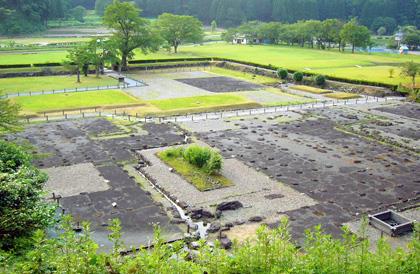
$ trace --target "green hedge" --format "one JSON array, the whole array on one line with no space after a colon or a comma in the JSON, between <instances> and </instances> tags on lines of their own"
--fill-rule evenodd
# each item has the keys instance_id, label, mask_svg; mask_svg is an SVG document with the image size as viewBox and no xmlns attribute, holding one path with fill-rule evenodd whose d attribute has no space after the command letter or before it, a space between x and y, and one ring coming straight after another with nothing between
<instances>
[{"instance_id":1,"label":"green hedge","mask_svg":"<svg viewBox=\"0 0 420 274\"><path fill-rule=\"evenodd\" d=\"M33 66L30 64L6 64L4 65L0 65L0 69L18 68L25 68Z\"/></svg>"},{"instance_id":2,"label":"green hedge","mask_svg":"<svg viewBox=\"0 0 420 274\"><path fill-rule=\"evenodd\" d=\"M159 59L141 60L133 60L129 61L129 64L139 64L158 63L176 62L195 61L212 61L212 58L175 58L171 59Z\"/></svg>"},{"instance_id":3,"label":"green hedge","mask_svg":"<svg viewBox=\"0 0 420 274\"><path fill-rule=\"evenodd\" d=\"M34 67L49 67L62 66L62 64L60 63L36 63L38 64L33 64Z\"/></svg>"}]
</instances>

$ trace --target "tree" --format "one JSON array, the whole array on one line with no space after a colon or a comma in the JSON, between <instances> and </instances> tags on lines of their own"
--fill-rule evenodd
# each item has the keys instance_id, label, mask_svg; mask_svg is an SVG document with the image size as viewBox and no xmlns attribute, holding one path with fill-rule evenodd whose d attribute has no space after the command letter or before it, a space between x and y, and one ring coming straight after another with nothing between
<instances>
[{"instance_id":1,"label":"tree","mask_svg":"<svg viewBox=\"0 0 420 274\"><path fill-rule=\"evenodd\" d=\"M103 16L105 11L106 7L112 3L112 0L96 0L95 3L95 11L97 15L102 16Z\"/></svg>"},{"instance_id":2,"label":"tree","mask_svg":"<svg viewBox=\"0 0 420 274\"><path fill-rule=\"evenodd\" d=\"M89 63L95 66L96 77L98 78L101 71L103 72L104 67L105 63L109 62L110 63L114 63L118 61L117 52L114 44L110 40L96 39L92 39L89 44L87 50L87 56Z\"/></svg>"},{"instance_id":3,"label":"tree","mask_svg":"<svg viewBox=\"0 0 420 274\"><path fill-rule=\"evenodd\" d=\"M80 22L84 22L84 17L86 13L86 9L82 6L77 6L71 10L71 13L74 18L75 19Z\"/></svg>"},{"instance_id":4,"label":"tree","mask_svg":"<svg viewBox=\"0 0 420 274\"><path fill-rule=\"evenodd\" d=\"M16 104L11 103L9 100L5 99L0 99L0 134L4 132L12 131L12 132L16 131L20 129L20 124L19 120L18 115L20 108L20 106Z\"/></svg>"},{"instance_id":5,"label":"tree","mask_svg":"<svg viewBox=\"0 0 420 274\"><path fill-rule=\"evenodd\" d=\"M411 62L407 62L402 65L402 69L401 73L403 76L410 77L412 82L412 89L414 90L416 87L416 78L417 76L420 72L420 66L419 64L414 62L415 61L409 61Z\"/></svg>"},{"instance_id":6,"label":"tree","mask_svg":"<svg viewBox=\"0 0 420 274\"><path fill-rule=\"evenodd\" d=\"M402 42L407 45L410 49L414 50L420 46L420 30L419 30L414 26L407 26L402 29L404 34L403 40Z\"/></svg>"},{"instance_id":7,"label":"tree","mask_svg":"<svg viewBox=\"0 0 420 274\"><path fill-rule=\"evenodd\" d=\"M382 36L386 34L387 32L386 28L382 26L382 28L381 26L378 30L377 28L377 34L380 36Z\"/></svg>"},{"instance_id":8,"label":"tree","mask_svg":"<svg viewBox=\"0 0 420 274\"><path fill-rule=\"evenodd\" d=\"M177 15L165 13L158 17L156 24L163 39L174 48L174 52L177 53L179 45L188 42L196 43L202 41L204 33L202 24L197 18L190 16Z\"/></svg>"},{"instance_id":9,"label":"tree","mask_svg":"<svg viewBox=\"0 0 420 274\"><path fill-rule=\"evenodd\" d=\"M47 227L54 221L55 207L48 203L43 196L43 189L44 185L47 180L47 176L31 165L31 157L20 147L14 144L0 140L0 191L1 195L0 204L0 248L6 249L12 248L16 239L20 237L31 235L35 230Z\"/></svg>"},{"instance_id":10,"label":"tree","mask_svg":"<svg viewBox=\"0 0 420 274\"><path fill-rule=\"evenodd\" d=\"M127 70L128 66L128 59L133 57L133 51L139 47L145 55L150 51L158 51L161 40L155 31L153 31L148 21L140 17L141 10L135 6L135 4L131 2L122 2L119 0L114 0L114 2L106 8L105 14L103 19L105 25L114 30L112 37L110 39L117 49L121 59L119 70Z\"/></svg>"},{"instance_id":11,"label":"tree","mask_svg":"<svg viewBox=\"0 0 420 274\"><path fill-rule=\"evenodd\" d=\"M328 19L322 22L321 32L320 34L325 43L328 43L328 48L331 48L332 43L333 44L338 44L339 49L341 49L341 44L342 40L341 39L340 32L344 24L343 22L337 19Z\"/></svg>"},{"instance_id":12,"label":"tree","mask_svg":"<svg viewBox=\"0 0 420 274\"><path fill-rule=\"evenodd\" d=\"M216 31L217 27L217 23L214 19L211 23L211 32L214 33Z\"/></svg>"},{"instance_id":13,"label":"tree","mask_svg":"<svg viewBox=\"0 0 420 274\"><path fill-rule=\"evenodd\" d=\"M343 27L340 33L340 35L343 41L351 44L352 46L352 53L354 53L355 49L355 47L362 47L366 48L369 44L370 40L370 33L367 27L359 25L356 19L354 17L353 19L346 23Z\"/></svg>"},{"instance_id":14,"label":"tree","mask_svg":"<svg viewBox=\"0 0 420 274\"><path fill-rule=\"evenodd\" d=\"M88 46L78 46L74 48L69 50L69 55L68 53L67 58L69 61L66 65L72 68L75 72L77 76L77 82L80 83L80 73L83 69L85 73L85 76L87 76L87 72L86 68L87 68L92 58L91 53L91 52Z\"/></svg>"}]
</instances>

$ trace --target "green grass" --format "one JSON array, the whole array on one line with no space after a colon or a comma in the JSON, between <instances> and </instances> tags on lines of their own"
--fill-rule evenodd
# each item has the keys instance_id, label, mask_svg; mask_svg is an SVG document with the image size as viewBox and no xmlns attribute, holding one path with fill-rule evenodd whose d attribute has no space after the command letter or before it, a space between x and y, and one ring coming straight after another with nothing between
<instances>
[{"instance_id":1,"label":"green grass","mask_svg":"<svg viewBox=\"0 0 420 274\"><path fill-rule=\"evenodd\" d=\"M224 76L236 78L259 84L267 85L279 83L279 79L277 79L260 75L256 75L249 73L234 70L226 69L218 67L212 67L211 70L212 73Z\"/></svg>"},{"instance_id":2,"label":"green grass","mask_svg":"<svg viewBox=\"0 0 420 274\"><path fill-rule=\"evenodd\" d=\"M334 99L338 99L343 100L352 99L361 98L361 96L357 94L342 92L337 92L333 93L327 94L324 96L326 97Z\"/></svg>"},{"instance_id":3,"label":"green grass","mask_svg":"<svg viewBox=\"0 0 420 274\"><path fill-rule=\"evenodd\" d=\"M315 94L325 94L332 93L332 91L318 88L308 86L298 85L294 85L296 86L292 86L291 89L307 92Z\"/></svg>"},{"instance_id":4,"label":"green grass","mask_svg":"<svg viewBox=\"0 0 420 274\"><path fill-rule=\"evenodd\" d=\"M32 113L65 110L94 107L120 106L123 105L133 105L142 103L141 101L121 91L115 90L107 90L103 91L93 91L85 92L44 95L32 96L17 97L10 99L14 102L20 105L23 113Z\"/></svg>"},{"instance_id":5,"label":"green grass","mask_svg":"<svg viewBox=\"0 0 420 274\"><path fill-rule=\"evenodd\" d=\"M356 80L365 80L389 84L396 84L409 82L409 79L401 76L399 72L399 67L401 63L411 61L420 62L420 56L414 55L404 55L381 53L371 53L373 54L361 53L352 54L349 52L341 53L336 50L322 50L294 47L281 46L245 45L232 45L224 43L214 43L201 46L181 46L178 54L170 53L163 51L146 55L143 54L138 50L134 59L164 59L194 57L216 57L227 58L281 67L293 70L299 70ZM23 55L20 53L0 53L0 64L21 64L30 63L61 62L66 58L67 52L63 51L40 51L36 53ZM395 69L394 77L390 79L388 71L390 67Z\"/></svg>"},{"instance_id":6,"label":"green grass","mask_svg":"<svg viewBox=\"0 0 420 274\"><path fill-rule=\"evenodd\" d=\"M12 94L20 92L39 91L45 90L46 91L69 89L88 87L92 87L112 85L117 85L118 81L112 78L105 76L98 78L94 76L89 76L87 77L81 76L81 83L77 83L77 80L76 76L42 76L38 77L28 77L6 78L0 79L0 93L7 94Z\"/></svg>"},{"instance_id":7,"label":"green grass","mask_svg":"<svg viewBox=\"0 0 420 274\"><path fill-rule=\"evenodd\" d=\"M212 174L210 175L201 169L189 163L181 156L173 156L165 152L167 151L164 151L157 153L158 157L169 166L171 167L186 180L191 184L195 186L198 190L202 191L206 191L229 186L234 185L231 181L225 177L219 174Z\"/></svg>"},{"instance_id":8,"label":"green grass","mask_svg":"<svg viewBox=\"0 0 420 274\"><path fill-rule=\"evenodd\" d=\"M217 95L211 95L191 97L170 99L156 100L149 101L152 105L163 111L178 110L186 109L203 108L209 108L219 106L228 106L239 105L243 104L250 103L250 101L243 97L238 95L228 94L219 94Z\"/></svg>"}]
</instances>

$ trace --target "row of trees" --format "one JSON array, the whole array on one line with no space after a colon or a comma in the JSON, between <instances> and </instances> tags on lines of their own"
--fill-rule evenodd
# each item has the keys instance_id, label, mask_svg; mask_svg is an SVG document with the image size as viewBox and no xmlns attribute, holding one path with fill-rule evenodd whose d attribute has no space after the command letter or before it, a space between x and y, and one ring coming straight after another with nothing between
<instances>
[{"instance_id":1,"label":"row of trees","mask_svg":"<svg viewBox=\"0 0 420 274\"><path fill-rule=\"evenodd\" d=\"M158 50L162 47L173 48L176 53L179 46L186 42L198 42L202 41L203 35L203 27L201 22L197 19L191 16L186 16L170 14L166 13L159 16L157 20L153 23L139 16L141 11L133 2L123 2L116 0L112 4L107 6L103 19L105 25L114 30L113 35L107 40L95 39L86 45L80 46L69 51L68 59L74 67L78 77L78 82L80 82L80 75L81 71L87 72L89 65L94 65L98 76L105 63L118 63L120 70L126 70L128 64L128 60L134 56L134 50L139 49L144 53L153 52Z\"/></svg>"},{"instance_id":2,"label":"row of trees","mask_svg":"<svg viewBox=\"0 0 420 274\"><path fill-rule=\"evenodd\" d=\"M144 10L144 15L148 17L156 17L165 12L177 14L191 15L197 17L206 24L210 24L211 21L216 20L220 26L227 27L237 26L245 22L255 20L268 22L271 21L277 21L285 23L294 23L300 20L323 20L333 18L344 20L354 17L360 18L360 22L375 31L384 26L390 34L399 25L420 25L420 1L416 0L307 0L133 0L137 5ZM107 2L110 4L111 0L96 0L96 3L103 3L97 7ZM101 14L104 8L97 10Z\"/></svg>"},{"instance_id":3,"label":"row of trees","mask_svg":"<svg viewBox=\"0 0 420 274\"><path fill-rule=\"evenodd\" d=\"M356 18L346 22L336 19L328 19L324 21L311 20L298 22L293 24L284 24L277 22L264 23L257 21L248 22L236 28L229 29L221 36L228 42L232 42L235 37L241 36L245 36L250 43L264 41L275 44L281 43L285 43L289 45L299 45L303 47L307 45L313 48L316 46L321 49L336 47L344 51L345 45L350 44L354 53L355 47L368 47L370 44L370 32L368 28L359 24Z\"/></svg>"}]
</instances>

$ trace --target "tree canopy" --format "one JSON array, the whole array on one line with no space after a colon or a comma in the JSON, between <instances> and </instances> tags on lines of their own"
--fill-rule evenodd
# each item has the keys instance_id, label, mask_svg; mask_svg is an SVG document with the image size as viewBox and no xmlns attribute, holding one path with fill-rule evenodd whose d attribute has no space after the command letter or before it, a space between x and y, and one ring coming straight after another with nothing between
<instances>
[{"instance_id":1,"label":"tree canopy","mask_svg":"<svg viewBox=\"0 0 420 274\"><path fill-rule=\"evenodd\" d=\"M132 58L134 50L140 48L145 54L151 51L158 51L161 41L156 32L152 29L149 21L140 17L141 10L132 2L122 2L118 0L114 0L114 2L106 8L103 20L105 25L114 30L111 40L115 46L121 58L120 69L126 70L128 65L128 59Z\"/></svg>"},{"instance_id":2,"label":"tree canopy","mask_svg":"<svg viewBox=\"0 0 420 274\"><path fill-rule=\"evenodd\" d=\"M186 42L194 42L194 43L202 41L203 35L204 35L202 23L196 18L191 16L176 15L167 13L164 13L157 18L156 24L163 39L165 39L168 44L174 48L174 52L177 53L178 47L182 44Z\"/></svg>"}]
</instances>

